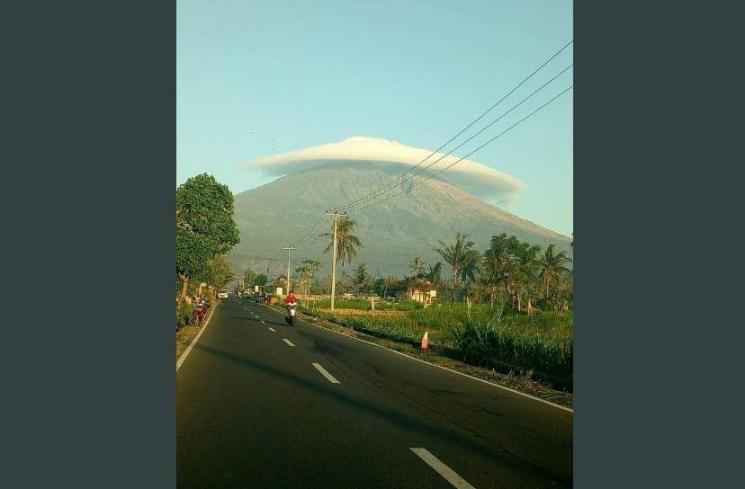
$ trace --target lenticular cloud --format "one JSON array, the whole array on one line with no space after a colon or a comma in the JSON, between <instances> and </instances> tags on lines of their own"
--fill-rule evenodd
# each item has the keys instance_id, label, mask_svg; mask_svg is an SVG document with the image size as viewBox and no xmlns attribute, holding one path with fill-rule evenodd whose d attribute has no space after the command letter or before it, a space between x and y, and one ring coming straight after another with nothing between
<instances>
[{"instance_id":1,"label":"lenticular cloud","mask_svg":"<svg viewBox=\"0 0 745 489\"><path fill-rule=\"evenodd\" d=\"M430 150L408 146L397 142L379 138L353 137L336 143L314 146L282 154L265 157L246 164L247 168L260 170L269 175L285 175L313 168L344 164L376 165L381 166L400 166L400 174L418 164L433 152ZM464 159L442 174L448 181L481 198L496 203L505 203L514 200L525 187L521 181L509 175L493 169L481 163ZM458 160L457 156L445 156L441 153L436 153L430 157L413 172L417 172L433 162L440 160L420 174L419 178L426 177Z\"/></svg>"}]
</instances>

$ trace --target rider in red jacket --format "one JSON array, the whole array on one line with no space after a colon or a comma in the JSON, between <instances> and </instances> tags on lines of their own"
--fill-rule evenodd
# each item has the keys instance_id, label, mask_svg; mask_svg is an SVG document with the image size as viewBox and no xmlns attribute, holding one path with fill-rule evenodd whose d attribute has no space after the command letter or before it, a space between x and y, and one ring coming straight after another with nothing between
<instances>
[{"instance_id":1,"label":"rider in red jacket","mask_svg":"<svg viewBox=\"0 0 745 489\"><path fill-rule=\"evenodd\" d=\"M293 290L291 290L285 299L285 305L288 306L295 305L297 304L297 300Z\"/></svg>"}]
</instances>

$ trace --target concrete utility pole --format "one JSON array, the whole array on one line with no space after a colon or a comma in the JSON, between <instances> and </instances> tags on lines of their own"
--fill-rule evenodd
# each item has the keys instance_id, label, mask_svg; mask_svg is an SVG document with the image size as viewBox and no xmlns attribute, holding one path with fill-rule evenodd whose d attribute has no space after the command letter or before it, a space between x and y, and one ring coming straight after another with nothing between
<instances>
[{"instance_id":1,"label":"concrete utility pole","mask_svg":"<svg viewBox=\"0 0 745 489\"><path fill-rule=\"evenodd\" d=\"M336 289L335 285L336 277L337 248L337 239L338 217L346 217L346 212L342 213L334 212L327 211L325 215L333 217L334 232L333 233L333 247L332 270L332 277L331 300L331 310L333 313L335 306L335 293Z\"/></svg>"},{"instance_id":2,"label":"concrete utility pole","mask_svg":"<svg viewBox=\"0 0 745 489\"><path fill-rule=\"evenodd\" d=\"M282 249L288 251L288 259L287 280L287 286L286 295L289 294L290 290L291 290L290 281L291 259L291 251L295 249L297 249L293 247L286 247Z\"/></svg>"}]
</instances>

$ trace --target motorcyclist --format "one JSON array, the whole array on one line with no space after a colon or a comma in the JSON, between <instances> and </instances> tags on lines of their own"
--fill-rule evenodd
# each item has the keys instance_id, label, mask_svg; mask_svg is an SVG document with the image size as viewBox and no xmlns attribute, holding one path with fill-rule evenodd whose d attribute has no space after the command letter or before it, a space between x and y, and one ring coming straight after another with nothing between
<instances>
[{"instance_id":1,"label":"motorcyclist","mask_svg":"<svg viewBox=\"0 0 745 489\"><path fill-rule=\"evenodd\" d=\"M287 318L290 323L292 320L291 308L295 308L297 305L297 299L294 293L294 290L290 290L290 291L286 297L284 302L287 310Z\"/></svg>"},{"instance_id":2,"label":"motorcyclist","mask_svg":"<svg viewBox=\"0 0 745 489\"><path fill-rule=\"evenodd\" d=\"M297 299L294 293L294 290L290 290L289 294L286 296L285 301L285 306L288 307L293 307L297 305Z\"/></svg>"}]
</instances>

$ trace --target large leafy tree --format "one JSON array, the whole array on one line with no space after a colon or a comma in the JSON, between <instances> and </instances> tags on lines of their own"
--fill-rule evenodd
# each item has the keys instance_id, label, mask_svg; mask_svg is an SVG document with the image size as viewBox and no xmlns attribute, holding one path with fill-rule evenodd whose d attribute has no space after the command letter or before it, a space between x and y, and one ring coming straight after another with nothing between
<instances>
[{"instance_id":1,"label":"large leafy tree","mask_svg":"<svg viewBox=\"0 0 745 489\"><path fill-rule=\"evenodd\" d=\"M564 251L556 253L553 244L550 244L542 255L538 258L538 273L542 280L545 298L549 297L550 288L551 284L559 281L564 274L569 273L569 269L566 265L572 261Z\"/></svg>"},{"instance_id":2,"label":"large leafy tree","mask_svg":"<svg viewBox=\"0 0 745 489\"><path fill-rule=\"evenodd\" d=\"M362 245L358 237L353 234L356 228L356 221L346 218L339 220L337 224L337 262L347 263L349 266L357 255L357 251ZM320 235L324 237L330 238L330 242L324 251L325 254L333 250L333 224L332 231Z\"/></svg>"},{"instance_id":3,"label":"large leafy tree","mask_svg":"<svg viewBox=\"0 0 745 489\"><path fill-rule=\"evenodd\" d=\"M217 255L217 256L209 260L195 276L200 282L204 282L219 289L224 289L235 277L230 265L225 255Z\"/></svg>"},{"instance_id":4,"label":"large leafy tree","mask_svg":"<svg viewBox=\"0 0 745 489\"><path fill-rule=\"evenodd\" d=\"M239 242L239 232L234 219L234 199L227 186L216 181L214 177L205 173L191 178L178 187L176 193L176 272L182 283L180 300L186 295L190 277L201 272L212 259L227 252Z\"/></svg>"}]
</instances>

